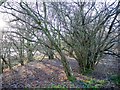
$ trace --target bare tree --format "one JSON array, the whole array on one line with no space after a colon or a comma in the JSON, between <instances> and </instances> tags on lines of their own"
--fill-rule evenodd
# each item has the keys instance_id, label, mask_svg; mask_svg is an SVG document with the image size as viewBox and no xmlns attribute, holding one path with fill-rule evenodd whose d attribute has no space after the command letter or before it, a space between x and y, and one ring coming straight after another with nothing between
<instances>
[{"instance_id":1,"label":"bare tree","mask_svg":"<svg viewBox=\"0 0 120 90\"><path fill-rule=\"evenodd\" d=\"M19 21L23 22L27 24L35 30L39 30L40 31L46 36L50 43L50 45L49 45L43 40L33 32L34 36L35 37L36 37L38 41L37 42L41 43L40 44L44 45L52 50L53 49L57 51L61 57L61 61L63 65L66 75L68 78L68 79L72 81L73 80L75 80L75 76L74 78L73 73L70 72L72 72L68 62L64 54L59 46L55 40L52 34L53 32L51 34L51 30L53 31L55 30L54 27L52 27L52 26L48 24L46 13L46 5L47 4L43 3L43 12L44 16L41 16L43 15L39 13L39 9L36 13L36 10L34 8L30 7L30 5L29 4L24 2L21 2L19 3L20 7L23 11L18 10L18 9L12 7L12 5L11 7L9 3L5 6L4 7L10 10L12 10L16 12L21 14L26 15L31 18L34 22L34 24L27 21L22 18L19 17L15 14L8 11L4 11L2 12L10 14L16 18L12 21ZM30 41L32 42L36 42L36 41L36 40L33 40L27 37L23 37L25 36L22 34L18 34L20 35L25 39ZM47 25L51 26L52 28L48 28ZM37 8L38 8L37 4L36 7ZM52 44L52 48L51 46Z\"/></svg>"},{"instance_id":2,"label":"bare tree","mask_svg":"<svg viewBox=\"0 0 120 90\"><path fill-rule=\"evenodd\" d=\"M94 69L94 66L97 65L100 60L105 52L107 51L107 52L111 51L114 46L115 44L116 46L116 38L118 38L119 34L116 35L116 31L114 30L118 30L118 26L115 25L119 22L116 22L118 16L120 12L119 7L120 2L113 2L112 4L108 5L106 3L102 4L94 2L84 2L66 3L62 2L58 3L51 3L49 8L48 10L49 2L47 5L44 1L43 4L36 2L36 4L32 5L26 2L21 2L16 4L19 6L19 9L14 7L8 3L3 7L7 9L7 11L3 11L3 13L6 13L11 15L15 18L11 21L14 22L21 22L28 25L30 28L31 26L30 31L34 37L35 38L32 38L28 37L21 33L16 33L23 38L31 42L39 43L39 44L43 45L48 48L49 48L48 52L50 53L49 55L53 57L53 53L52 51L54 50L59 53L61 62L62 62L65 72L69 80L75 80L71 69L65 55L64 55L63 51L67 46L68 51L71 51L72 56L76 59L79 65L80 72L84 72L89 69ZM32 23L25 19L20 17L16 13L20 14L28 18L28 17L33 21ZM54 12L53 13L54 20L52 23L50 19L52 17L48 15L48 11ZM41 35L37 35L38 33L45 37L45 39L42 37L41 39ZM38 6L40 5L44 8L41 11L41 7ZM67 45L66 46L66 47L62 47L63 44ZM14 13L9 11L14 11L15 13ZM60 26L60 30L58 27L56 26ZM27 31L25 28L23 30ZM30 47L30 44L27 45ZM59 41L58 39L59 36ZM71 50L68 49L70 48Z\"/></svg>"},{"instance_id":3,"label":"bare tree","mask_svg":"<svg viewBox=\"0 0 120 90\"><path fill-rule=\"evenodd\" d=\"M7 1L8 0L0 0L0 6Z\"/></svg>"},{"instance_id":4,"label":"bare tree","mask_svg":"<svg viewBox=\"0 0 120 90\"><path fill-rule=\"evenodd\" d=\"M97 66L97 64L102 57L105 52L107 51L109 52L116 43L116 39L119 35L118 33L116 36L116 31L114 31L118 28L116 25L116 18L118 17L119 11L119 2L118 1L115 7L113 7L115 4L115 2L114 2L110 5L107 6L106 3L102 4L93 2L92 3L88 2L75 2L74 4L72 3L52 3L53 9L57 16L59 20L62 24L62 28L65 30L64 33L66 36L65 38L61 33L61 39L62 37L63 41L67 43L68 46L72 48L73 52L73 57L77 60L80 67L80 71L83 72L84 72L88 69L93 69L96 64ZM97 5L102 5L102 8L97 8L96 9ZM110 10L108 9L111 8ZM70 49L69 51L71 51Z\"/></svg>"},{"instance_id":5,"label":"bare tree","mask_svg":"<svg viewBox=\"0 0 120 90\"><path fill-rule=\"evenodd\" d=\"M11 50L12 44L8 39L8 35L6 31L1 32L3 33L2 37L3 35L3 39L1 41L1 50L0 57L2 61L2 66L1 64L2 68L2 73L4 68L5 67L9 67L10 70L11 68L11 57L10 59L11 55L10 57L11 53Z\"/></svg>"}]
</instances>

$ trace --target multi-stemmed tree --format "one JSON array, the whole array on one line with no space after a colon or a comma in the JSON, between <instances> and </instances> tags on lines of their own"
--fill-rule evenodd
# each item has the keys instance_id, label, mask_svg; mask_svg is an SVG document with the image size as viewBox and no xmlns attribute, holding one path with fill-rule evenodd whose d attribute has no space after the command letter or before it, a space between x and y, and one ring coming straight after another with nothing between
<instances>
[{"instance_id":1,"label":"multi-stemmed tree","mask_svg":"<svg viewBox=\"0 0 120 90\"><path fill-rule=\"evenodd\" d=\"M54 51L58 52L61 57L61 61L63 65L65 72L69 80L73 80L74 78L71 72L71 69L70 68L67 60L61 49L57 43L54 38L56 38L53 35L54 27L52 25L48 24L49 22L47 20L48 15L47 11L46 7L47 8L45 3L43 3L43 13L41 14L38 8L41 8L37 6L39 5L36 4L36 8L35 9L33 5L33 9L29 4L24 2L19 2L21 3L18 3L20 7L20 9L15 8L11 6L10 7L10 3L7 3L7 5L3 6L7 9L14 10L12 11L18 12L16 13L12 13L8 11L10 10L6 11L2 11L5 13L7 13L15 17L14 21L13 19L12 22L17 21L17 22L19 21L29 25L31 28L31 29L35 30L31 33L33 33L34 37L36 37L36 40L32 39L28 37L26 37L22 34L18 33L19 35L25 39L30 41L33 42L39 43L49 48L51 53L51 50L56 50ZM42 33L43 33L44 37L45 35L47 39L48 40L50 45L48 45L48 43L43 40L45 39L40 38L39 34L38 37L35 32L38 31ZM25 19L18 16L16 15L18 15L17 13L21 14L24 15L26 15L26 17L30 17L33 21L34 23L29 22L25 20ZM21 8L22 10L22 11L20 10Z\"/></svg>"},{"instance_id":2,"label":"multi-stemmed tree","mask_svg":"<svg viewBox=\"0 0 120 90\"><path fill-rule=\"evenodd\" d=\"M120 34L116 34L116 30L117 31L119 26L117 22L117 18L120 12L119 9L120 8L119 6L120 2L115 2L110 5L105 4L101 4L93 2L92 3L88 2L77 2L73 4L69 3L52 3L52 7L58 18L57 19L62 23L62 27L64 30L64 35L65 33L67 38L65 38L61 33L61 39L62 37L63 41L67 43L67 45L71 48L67 51L71 51L70 54L74 54L72 56L77 60L80 67L80 71L83 72L84 72L88 69L94 69L94 66L97 65L97 64L103 55L107 50L107 54L111 54L115 55L115 53L110 53L112 48L116 45L117 41L116 40L119 35ZM97 8L99 4L100 8ZM109 9L110 8L112 9Z\"/></svg>"},{"instance_id":3,"label":"multi-stemmed tree","mask_svg":"<svg viewBox=\"0 0 120 90\"><path fill-rule=\"evenodd\" d=\"M70 51L70 54L77 60L80 67L80 72L84 72L89 69L93 69L96 64L97 66L97 64L105 52L107 51L109 52L116 44L119 34L116 34L116 30L118 30L119 26L117 20L117 18L120 12L119 6L120 2L113 2L112 4L108 5L105 3L88 2L84 2L64 3L65 2L59 3L45 3L35 2L32 6L30 3L24 2L16 3L14 4L20 7L18 8L14 7L9 2L4 5L5 10L6 8L7 10L1 12L6 13L11 15L15 18L10 22L22 22L22 23L27 25L22 31L21 27L16 27L23 33L14 32L30 43L31 42L38 43L45 46L45 47L49 49L48 52L51 57L49 58L53 58L53 50L54 50L59 53L61 61L63 65L66 74L69 80L73 80L74 79L72 71L70 67L67 59L64 53L63 54L63 50ZM30 35L23 35L24 31L28 32L32 34L34 38L28 37L26 37ZM65 44L68 50L65 49L62 43L62 42ZM30 20L25 19L21 16L25 16L25 18L29 18ZM26 30L26 27L29 26L30 28ZM49 12L51 12L53 16L51 16ZM17 16L20 14L21 17ZM52 22L50 18L54 19L52 20ZM29 43L28 46L30 45Z\"/></svg>"}]
</instances>

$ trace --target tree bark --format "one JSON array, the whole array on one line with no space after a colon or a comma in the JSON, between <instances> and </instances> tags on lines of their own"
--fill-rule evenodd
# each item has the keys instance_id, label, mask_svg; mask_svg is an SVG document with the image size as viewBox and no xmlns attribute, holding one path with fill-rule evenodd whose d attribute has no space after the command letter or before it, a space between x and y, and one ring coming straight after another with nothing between
<instances>
[{"instance_id":1,"label":"tree bark","mask_svg":"<svg viewBox=\"0 0 120 90\"><path fill-rule=\"evenodd\" d=\"M120 55L120 27L118 29L118 36L119 34L118 39L118 43L117 48L118 46L117 50L118 48L118 55ZM119 13L118 20L120 20L120 15ZM118 24L120 25L120 23ZM119 61L120 61L120 60L119 59Z\"/></svg>"},{"instance_id":2,"label":"tree bark","mask_svg":"<svg viewBox=\"0 0 120 90\"><path fill-rule=\"evenodd\" d=\"M54 59L54 54L52 50L51 49L48 53L49 60L50 59Z\"/></svg>"},{"instance_id":3,"label":"tree bark","mask_svg":"<svg viewBox=\"0 0 120 90\"><path fill-rule=\"evenodd\" d=\"M34 61L33 60L33 52L32 47L29 41L27 41L27 56L28 62Z\"/></svg>"},{"instance_id":4,"label":"tree bark","mask_svg":"<svg viewBox=\"0 0 120 90\"><path fill-rule=\"evenodd\" d=\"M46 20L47 22L46 9L46 5L44 1L43 3L44 15L45 23L44 21L45 28L44 32L48 38L50 42L50 44L54 46L55 50L58 52L61 57L61 61L63 65L67 78L71 81L74 81L75 79L75 78L72 73L72 70L71 70L68 62L65 56L62 52L60 48L59 49L59 45L57 45L55 41L48 30Z\"/></svg>"},{"instance_id":5,"label":"tree bark","mask_svg":"<svg viewBox=\"0 0 120 90\"><path fill-rule=\"evenodd\" d=\"M68 62L65 56L62 52L61 50L59 53L61 57L61 61L63 65L66 75L68 79L68 80L73 81L77 80L76 79L73 74L72 71L71 67L70 67Z\"/></svg>"}]
</instances>

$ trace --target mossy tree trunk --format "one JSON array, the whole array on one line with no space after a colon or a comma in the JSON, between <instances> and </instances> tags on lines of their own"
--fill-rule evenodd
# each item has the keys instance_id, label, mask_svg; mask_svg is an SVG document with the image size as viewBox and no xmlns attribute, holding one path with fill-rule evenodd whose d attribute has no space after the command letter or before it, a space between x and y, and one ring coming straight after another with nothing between
<instances>
[{"instance_id":1,"label":"mossy tree trunk","mask_svg":"<svg viewBox=\"0 0 120 90\"><path fill-rule=\"evenodd\" d=\"M45 2L43 2L44 16L45 23L44 21L45 27L44 32L45 34L48 38L50 42L53 46L57 52L58 52L61 57L61 61L65 71L67 77L70 81L74 81L75 79L75 78L72 73L72 69L71 69L67 60L64 54L62 53L61 48L60 49L58 44L56 44L56 42L52 36L51 35L47 27L47 19L46 6Z\"/></svg>"},{"instance_id":2,"label":"mossy tree trunk","mask_svg":"<svg viewBox=\"0 0 120 90\"><path fill-rule=\"evenodd\" d=\"M24 38L20 37L20 43L19 52L19 56L20 62L23 67L24 63Z\"/></svg>"},{"instance_id":3,"label":"mossy tree trunk","mask_svg":"<svg viewBox=\"0 0 120 90\"><path fill-rule=\"evenodd\" d=\"M28 40L27 43L27 48L26 46L27 50L27 56L28 62L34 61L33 60L33 49L31 44Z\"/></svg>"}]
</instances>

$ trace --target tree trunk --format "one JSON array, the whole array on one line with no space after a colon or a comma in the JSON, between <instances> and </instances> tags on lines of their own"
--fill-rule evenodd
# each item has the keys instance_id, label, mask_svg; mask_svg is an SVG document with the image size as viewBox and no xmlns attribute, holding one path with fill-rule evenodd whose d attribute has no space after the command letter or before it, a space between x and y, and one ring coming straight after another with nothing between
<instances>
[{"instance_id":1,"label":"tree trunk","mask_svg":"<svg viewBox=\"0 0 120 90\"><path fill-rule=\"evenodd\" d=\"M63 65L67 78L71 81L75 81L75 77L73 76L72 71L70 68L69 63L68 63L66 58L59 47L56 43L56 42L52 36L51 35L47 28L47 22L46 24L47 18L46 10L46 6L45 2L43 2L44 16L45 21L44 25L45 23L45 28L44 32L48 38L50 42L51 47L53 44L54 47L61 57L61 61Z\"/></svg>"},{"instance_id":2,"label":"tree trunk","mask_svg":"<svg viewBox=\"0 0 120 90\"><path fill-rule=\"evenodd\" d=\"M24 54L23 56L21 50L19 56L20 60L20 63L22 67L24 64L24 58L23 60Z\"/></svg>"},{"instance_id":3,"label":"tree trunk","mask_svg":"<svg viewBox=\"0 0 120 90\"><path fill-rule=\"evenodd\" d=\"M120 55L120 34L119 36L120 32L120 28L119 26L118 35L119 35L118 38L118 43L117 47L118 51L118 55Z\"/></svg>"},{"instance_id":4,"label":"tree trunk","mask_svg":"<svg viewBox=\"0 0 120 90\"><path fill-rule=\"evenodd\" d=\"M28 62L34 61L33 60L33 50L32 45L28 40L27 42L27 56Z\"/></svg>"},{"instance_id":5,"label":"tree trunk","mask_svg":"<svg viewBox=\"0 0 120 90\"><path fill-rule=\"evenodd\" d=\"M8 65L9 69L12 69L11 63L9 58L8 62Z\"/></svg>"},{"instance_id":6,"label":"tree trunk","mask_svg":"<svg viewBox=\"0 0 120 90\"><path fill-rule=\"evenodd\" d=\"M52 53L50 53L49 58L50 59L54 59L54 57Z\"/></svg>"},{"instance_id":7,"label":"tree trunk","mask_svg":"<svg viewBox=\"0 0 120 90\"><path fill-rule=\"evenodd\" d=\"M10 54L11 52L9 47L8 58L8 65L9 69L12 69L11 63L10 59L11 60L10 56L11 58Z\"/></svg>"},{"instance_id":8,"label":"tree trunk","mask_svg":"<svg viewBox=\"0 0 120 90\"><path fill-rule=\"evenodd\" d=\"M20 63L22 67L24 65L23 58L24 57L20 57Z\"/></svg>"},{"instance_id":9,"label":"tree trunk","mask_svg":"<svg viewBox=\"0 0 120 90\"><path fill-rule=\"evenodd\" d=\"M27 53L27 58L29 62L33 61L33 55L32 50L29 49Z\"/></svg>"},{"instance_id":10,"label":"tree trunk","mask_svg":"<svg viewBox=\"0 0 120 90\"><path fill-rule=\"evenodd\" d=\"M21 66L22 65L23 67L24 63L24 38L20 37L20 46L21 44L19 54Z\"/></svg>"},{"instance_id":11,"label":"tree trunk","mask_svg":"<svg viewBox=\"0 0 120 90\"><path fill-rule=\"evenodd\" d=\"M49 50L48 55L49 59L54 59L54 54L52 50Z\"/></svg>"},{"instance_id":12,"label":"tree trunk","mask_svg":"<svg viewBox=\"0 0 120 90\"><path fill-rule=\"evenodd\" d=\"M0 61L1 65L1 66L0 70L1 68L0 72L1 70L0 74L3 73L4 65L4 64L8 65L7 61L5 60L3 56L0 57L1 59L1 63Z\"/></svg>"},{"instance_id":13,"label":"tree trunk","mask_svg":"<svg viewBox=\"0 0 120 90\"><path fill-rule=\"evenodd\" d=\"M73 57L73 50L74 49L70 48L68 53L70 57Z\"/></svg>"},{"instance_id":14,"label":"tree trunk","mask_svg":"<svg viewBox=\"0 0 120 90\"><path fill-rule=\"evenodd\" d=\"M66 75L68 79L68 80L73 81L77 80L76 79L73 75L72 70L70 67L68 62L65 56L62 52L63 51L59 52L59 53L61 57L61 61L63 65Z\"/></svg>"},{"instance_id":15,"label":"tree trunk","mask_svg":"<svg viewBox=\"0 0 120 90\"><path fill-rule=\"evenodd\" d=\"M118 37L118 43L117 47L118 51L118 55L120 56L120 35ZM118 73L120 76L120 58L118 57L117 56L118 64L118 70L119 68ZM118 34L120 34L120 27L119 26ZM120 18L120 17L119 16L119 18Z\"/></svg>"},{"instance_id":16,"label":"tree trunk","mask_svg":"<svg viewBox=\"0 0 120 90\"><path fill-rule=\"evenodd\" d=\"M0 56L0 75L2 72L2 61Z\"/></svg>"}]
</instances>

